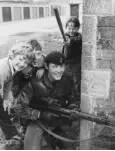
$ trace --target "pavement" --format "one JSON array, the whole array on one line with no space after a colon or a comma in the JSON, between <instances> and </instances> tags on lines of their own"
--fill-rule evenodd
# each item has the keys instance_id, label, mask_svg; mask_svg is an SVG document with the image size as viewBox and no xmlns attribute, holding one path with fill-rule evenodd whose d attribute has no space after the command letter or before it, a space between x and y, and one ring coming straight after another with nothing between
<instances>
[{"instance_id":1,"label":"pavement","mask_svg":"<svg viewBox=\"0 0 115 151\"><path fill-rule=\"evenodd\" d=\"M8 36L24 36L23 33L27 33L28 35L28 33L33 34L31 33L46 32L50 32L59 30L56 20L56 18L54 17L49 17L45 18L35 19L20 21L8 22L0 23L0 45L7 41L9 38ZM62 23L65 24L66 18L67 17L61 17ZM19 34L20 32L20 35Z\"/></svg>"}]
</instances>

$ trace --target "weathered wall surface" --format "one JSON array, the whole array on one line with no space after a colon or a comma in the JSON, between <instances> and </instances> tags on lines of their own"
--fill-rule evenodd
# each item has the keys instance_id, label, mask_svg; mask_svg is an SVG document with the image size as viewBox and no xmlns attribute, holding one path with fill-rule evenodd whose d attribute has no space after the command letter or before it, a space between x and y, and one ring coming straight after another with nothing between
<instances>
[{"instance_id":1,"label":"weathered wall surface","mask_svg":"<svg viewBox=\"0 0 115 151\"><path fill-rule=\"evenodd\" d=\"M83 37L82 70L82 84L81 103L81 107L82 111L96 115L99 115L108 116L112 118L115 118L115 1L113 0L84 0L83 3L83 26L82 31ZM94 136L97 136L103 127L95 124L94 123L83 120L82 119L81 124L80 140L89 139L89 140L80 143L80 149L115 149L115 142L113 141L115 138L115 129L113 128L107 128L97 137L94 140L90 139Z\"/></svg>"}]
</instances>

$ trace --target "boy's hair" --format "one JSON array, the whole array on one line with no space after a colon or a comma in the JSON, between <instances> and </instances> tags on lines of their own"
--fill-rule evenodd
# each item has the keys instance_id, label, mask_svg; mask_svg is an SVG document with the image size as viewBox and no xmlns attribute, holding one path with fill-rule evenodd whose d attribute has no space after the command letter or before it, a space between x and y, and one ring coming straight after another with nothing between
<instances>
[{"instance_id":1,"label":"boy's hair","mask_svg":"<svg viewBox=\"0 0 115 151\"><path fill-rule=\"evenodd\" d=\"M68 25L68 23L72 22L76 25L74 26L80 28L80 23L77 17L71 17L67 20L66 25L66 29Z\"/></svg>"},{"instance_id":2,"label":"boy's hair","mask_svg":"<svg viewBox=\"0 0 115 151\"><path fill-rule=\"evenodd\" d=\"M8 55L10 59L13 59L15 56L20 55L24 55L24 57L28 62L29 63L33 61L34 57L33 53L33 49L30 44L29 44L25 41L17 41L16 44L14 44L12 48L10 50Z\"/></svg>"},{"instance_id":3,"label":"boy's hair","mask_svg":"<svg viewBox=\"0 0 115 151\"><path fill-rule=\"evenodd\" d=\"M40 43L35 39L32 39L27 42L27 43L31 45L34 50L36 47L36 50L42 51L42 47Z\"/></svg>"}]
</instances>

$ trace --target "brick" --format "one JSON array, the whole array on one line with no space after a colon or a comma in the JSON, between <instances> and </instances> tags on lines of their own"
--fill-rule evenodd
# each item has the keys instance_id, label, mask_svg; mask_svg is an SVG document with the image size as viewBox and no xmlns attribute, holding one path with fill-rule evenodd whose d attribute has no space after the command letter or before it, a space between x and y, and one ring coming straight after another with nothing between
<instances>
[{"instance_id":1,"label":"brick","mask_svg":"<svg viewBox=\"0 0 115 151\"><path fill-rule=\"evenodd\" d=\"M83 18L82 31L83 42L91 42L89 43L95 42L95 46L96 45L96 41L97 29L97 17L95 16L91 16L93 15L85 16L84 14Z\"/></svg>"},{"instance_id":2,"label":"brick","mask_svg":"<svg viewBox=\"0 0 115 151\"><path fill-rule=\"evenodd\" d=\"M102 49L97 48L96 55L96 59L101 60L102 58L102 51L101 53Z\"/></svg>"},{"instance_id":3,"label":"brick","mask_svg":"<svg viewBox=\"0 0 115 151\"><path fill-rule=\"evenodd\" d=\"M112 49L114 49L115 51L115 38L113 39L112 40Z\"/></svg>"},{"instance_id":4,"label":"brick","mask_svg":"<svg viewBox=\"0 0 115 151\"><path fill-rule=\"evenodd\" d=\"M115 82L112 82L111 89L113 91L115 91Z\"/></svg>"},{"instance_id":5,"label":"brick","mask_svg":"<svg viewBox=\"0 0 115 151\"><path fill-rule=\"evenodd\" d=\"M83 12L84 14L88 14L103 15L107 15L105 16L110 15L114 14L113 13L113 9L115 8L112 7L114 2L112 1L114 0L83 0Z\"/></svg>"},{"instance_id":6,"label":"brick","mask_svg":"<svg viewBox=\"0 0 115 151\"><path fill-rule=\"evenodd\" d=\"M115 72L113 72L112 75L111 80L112 82L115 81Z\"/></svg>"},{"instance_id":7,"label":"brick","mask_svg":"<svg viewBox=\"0 0 115 151\"><path fill-rule=\"evenodd\" d=\"M111 61L111 69L114 73L115 71L115 61Z\"/></svg>"},{"instance_id":8,"label":"brick","mask_svg":"<svg viewBox=\"0 0 115 151\"><path fill-rule=\"evenodd\" d=\"M109 60L110 61L115 60L115 52L112 50L102 50L102 60Z\"/></svg>"},{"instance_id":9,"label":"brick","mask_svg":"<svg viewBox=\"0 0 115 151\"><path fill-rule=\"evenodd\" d=\"M115 92L113 90L110 94L110 97L112 101L115 101Z\"/></svg>"},{"instance_id":10,"label":"brick","mask_svg":"<svg viewBox=\"0 0 115 151\"><path fill-rule=\"evenodd\" d=\"M82 55L83 57L87 57L90 56L91 58L92 54L94 48L92 47L94 46L88 43L83 42L82 47Z\"/></svg>"},{"instance_id":11,"label":"brick","mask_svg":"<svg viewBox=\"0 0 115 151\"><path fill-rule=\"evenodd\" d=\"M101 69L99 70L95 69L97 70L83 70L82 73L82 78L83 82L85 82L88 89L87 95L94 96L97 98L102 98L107 99L109 98L110 82L111 74L111 70L106 70L106 71Z\"/></svg>"},{"instance_id":12,"label":"brick","mask_svg":"<svg viewBox=\"0 0 115 151\"><path fill-rule=\"evenodd\" d=\"M86 82L82 80L81 83L81 92L84 93L88 93L88 87Z\"/></svg>"},{"instance_id":13,"label":"brick","mask_svg":"<svg viewBox=\"0 0 115 151\"><path fill-rule=\"evenodd\" d=\"M97 60L97 63L96 68L99 69L110 69L110 61L104 60Z\"/></svg>"},{"instance_id":14,"label":"brick","mask_svg":"<svg viewBox=\"0 0 115 151\"><path fill-rule=\"evenodd\" d=\"M101 34L101 38L109 39L114 38L115 38L115 27L98 27L98 30Z\"/></svg>"},{"instance_id":15,"label":"brick","mask_svg":"<svg viewBox=\"0 0 115 151\"><path fill-rule=\"evenodd\" d=\"M94 103L96 103L92 100L93 98L91 96L83 93L81 95L81 109L82 111L87 113L91 113L91 110L92 106L91 102Z\"/></svg>"},{"instance_id":16,"label":"brick","mask_svg":"<svg viewBox=\"0 0 115 151\"><path fill-rule=\"evenodd\" d=\"M91 57L82 57L82 70L91 70L93 67L93 58Z\"/></svg>"},{"instance_id":17,"label":"brick","mask_svg":"<svg viewBox=\"0 0 115 151\"><path fill-rule=\"evenodd\" d=\"M104 39L102 38L98 40L97 45L101 47L101 49L106 49L111 50L112 48L112 39Z\"/></svg>"},{"instance_id":18,"label":"brick","mask_svg":"<svg viewBox=\"0 0 115 151\"><path fill-rule=\"evenodd\" d=\"M98 20L98 26L105 27L115 27L115 16L108 16L100 17L99 15Z\"/></svg>"}]
</instances>

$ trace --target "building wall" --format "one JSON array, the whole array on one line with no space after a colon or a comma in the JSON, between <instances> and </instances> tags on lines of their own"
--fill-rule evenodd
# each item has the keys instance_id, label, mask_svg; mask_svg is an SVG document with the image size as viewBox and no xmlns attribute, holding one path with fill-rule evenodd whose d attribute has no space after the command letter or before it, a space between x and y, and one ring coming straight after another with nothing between
<instances>
[{"instance_id":1,"label":"building wall","mask_svg":"<svg viewBox=\"0 0 115 151\"><path fill-rule=\"evenodd\" d=\"M1 16L0 18L0 22L15 21L17 21L25 19L33 19L37 18L53 16L54 15L53 11L53 7L57 7L61 16L67 16L67 20L69 18L70 14L70 4L75 3L79 5L79 15L80 13L79 18L81 23L82 21L82 13L81 15L82 4L81 0L77 0L76 2L74 1L69 1L67 2L69 3L64 3L68 1L67 0L65 0L65 2L64 0L62 4L62 1L58 1L56 2L52 1L48 3L44 4L45 3L41 4L37 4L21 3L0 3L0 13L1 11L0 16ZM7 18L3 18L3 8L4 10L7 15L5 16ZM12 9L10 10L12 11L7 14L7 9ZM17 8L17 12L16 14L16 10Z\"/></svg>"},{"instance_id":2,"label":"building wall","mask_svg":"<svg viewBox=\"0 0 115 151\"><path fill-rule=\"evenodd\" d=\"M89 113L93 115L107 117L114 120L115 118L115 6L115 0L83 0L83 23L82 34L83 38L82 49L82 76L81 89L82 87L81 94L81 110L84 112ZM111 126L109 127L84 120L82 120L81 123L80 140L87 140L80 143L80 149L87 149L91 150L96 149L115 149L115 140L114 142L115 134L114 127Z\"/></svg>"},{"instance_id":3,"label":"building wall","mask_svg":"<svg viewBox=\"0 0 115 151\"><path fill-rule=\"evenodd\" d=\"M42 16L44 16L44 11L45 7L50 8L50 6L48 5L41 5L29 4L25 4L19 3L21 4L7 3L0 3L1 18L0 22L3 22L4 21L3 17L3 13L2 9L4 8L5 10L8 6L8 8L11 8L11 14L8 15L11 15L11 20L6 19L6 21L17 21L25 19L33 19L38 18L40 17L39 12L39 7L41 7L43 9L42 14L43 12ZM45 15L48 16L47 14ZM17 8L17 12L16 10ZM45 12L47 13L49 12Z\"/></svg>"}]
</instances>

